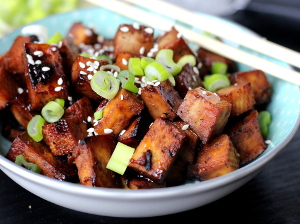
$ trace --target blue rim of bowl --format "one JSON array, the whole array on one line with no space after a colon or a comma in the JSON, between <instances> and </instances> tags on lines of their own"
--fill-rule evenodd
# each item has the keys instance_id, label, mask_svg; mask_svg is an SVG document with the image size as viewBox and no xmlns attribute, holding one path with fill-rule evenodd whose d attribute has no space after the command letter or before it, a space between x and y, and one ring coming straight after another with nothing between
<instances>
[{"instance_id":1,"label":"blue rim of bowl","mask_svg":"<svg viewBox=\"0 0 300 224\"><path fill-rule=\"evenodd\" d=\"M48 188L50 187L68 193L75 193L82 196L100 197L105 199L116 198L123 200L133 199L138 200L152 199L179 195L184 196L193 195L193 194L215 189L231 183L240 179L260 169L269 161L274 157L286 146L296 133L300 125L300 114L298 114L297 121L292 129L282 142L281 142L270 151L265 154L266 156L259 157L252 162L231 173L209 180L181 185L172 187L152 189L141 189L137 191L96 187L94 188L83 186L69 182L61 182L43 175L37 174L17 165L0 154L0 168L6 173L6 169L7 169L20 177L28 179L35 183L42 185ZM254 32L236 23L225 20L228 23L248 32L255 34ZM42 22L61 14L56 14L36 22ZM223 21L225 21L213 16L202 13L198 13L208 17ZM81 12L91 10L91 8L86 8L74 10ZM65 15L73 12L63 13L60 15ZM17 31L14 31L6 35L11 35ZM24 26L17 29L17 30L21 30Z\"/></svg>"}]
</instances>

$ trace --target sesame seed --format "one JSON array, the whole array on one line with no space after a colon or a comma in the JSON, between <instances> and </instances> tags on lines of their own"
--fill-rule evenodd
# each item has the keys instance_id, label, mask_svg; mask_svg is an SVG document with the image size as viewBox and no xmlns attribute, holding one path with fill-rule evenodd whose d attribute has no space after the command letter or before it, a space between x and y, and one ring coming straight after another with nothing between
<instances>
[{"instance_id":1,"label":"sesame seed","mask_svg":"<svg viewBox=\"0 0 300 224\"><path fill-rule=\"evenodd\" d=\"M35 65L33 64L35 64L31 55L27 54L26 55L27 59L29 64Z\"/></svg>"},{"instance_id":2,"label":"sesame seed","mask_svg":"<svg viewBox=\"0 0 300 224\"><path fill-rule=\"evenodd\" d=\"M124 58L122 58L122 62L124 65L128 65L128 61Z\"/></svg>"},{"instance_id":3,"label":"sesame seed","mask_svg":"<svg viewBox=\"0 0 300 224\"><path fill-rule=\"evenodd\" d=\"M95 129L91 127L92 128L87 129L87 133L88 131L90 133L95 131Z\"/></svg>"},{"instance_id":4,"label":"sesame seed","mask_svg":"<svg viewBox=\"0 0 300 224\"><path fill-rule=\"evenodd\" d=\"M187 124L182 126L182 130L187 130L189 127L189 125Z\"/></svg>"},{"instance_id":5,"label":"sesame seed","mask_svg":"<svg viewBox=\"0 0 300 224\"><path fill-rule=\"evenodd\" d=\"M85 34L88 36L92 36L93 32L92 34L92 30L88 29L85 29Z\"/></svg>"},{"instance_id":6,"label":"sesame seed","mask_svg":"<svg viewBox=\"0 0 300 224\"><path fill-rule=\"evenodd\" d=\"M61 91L62 89L62 87L56 87L55 90L57 92Z\"/></svg>"},{"instance_id":7,"label":"sesame seed","mask_svg":"<svg viewBox=\"0 0 300 224\"><path fill-rule=\"evenodd\" d=\"M159 80L158 82L154 83L153 86L159 86L160 84Z\"/></svg>"},{"instance_id":8,"label":"sesame seed","mask_svg":"<svg viewBox=\"0 0 300 224\"><path fill-rule=\"evenodd\" d=\"M61 48L62 46L62 42L61 40L58 44L58 48Z\"/></svg>"},{"instance_id":9,"label":"sesame seed","mask_svg":"<svg viewBox=\"0 0 300 224\"><path fill-rule=\"evenodd\" d=\"M142 89L140 87L138 90L138 94L141 95L141 93Z\"/></svg>"},{"instance_id":10,"label":"sesame seed","mask_svg":"<svg viewBox=\"0 0 300 224\"><path fill-rule=\"evenodd\" d=\"M19 86L17 90L20 95L24 90L24 89L20 87Z\"/></svg>"},{"instance_id":11,"label":"sesame seed","mask_svg":"<svg viewBox=\"0 0 300 224\"><path fill-rule=\"evenodd\" d=\"M202 94L206 95L208 93L206 91L202 91Z\"/></svg>"},{"instance_id":12,"label":"sesame seed","mask_svg":"<svg viewBox=\"0 0 300 224\"><path fill-rule=\"evenodd\" d=\"M124 98L124 97L121 93L120 99L123 100Z\"/></svg>"},{"instance_id":13,"label":"sesame seed","mask_svg":"<svg viewBox=\"0 0 300 224\"><path fill-rule=\"evenodd\" d=\"M116 77L118 77L118 72L116 72L118 71L114 72L113 76Z\"/></svg>"},{"instance_id":14,"label":"sesame seed","mask_svg":"<svg viewBox=\"0 0 300 224\"><path fill-rule=\"evenodd\" d=\"M52 47L51 49L52 51L56 51L58 49L56 47Z\"/></svg>"},{"instance_id":15,"label":"sesame seed","mask_svg":"<svg viewBox=\"0 0 300 224\"><path fill-rule=\"evenodd\" d=\"M49 71L51 69L48 67L42 67L42 71Z\"/></svg>"},{"instance_id":16,"label":"sesame seed","mask_svg":"<svg viewBox=\"0 0 300 224\"><path fill-rule=\"evenodd\" d=\"M120 31L124 32L128 32L129 31L129 27L125 26L124 26L120 28Z\"/></svg>"},{"instance_id":17,"label":"sesame seed","mask_svg":"<svg viewBox=\"0 0 300 224\"><path fill-rule=\"evenodd\" d=\"M86 72L82 71L80 71L80 74L84 75L88 74Z\"/></svg>"},{"instance_id":18,"label":"sesame seed","mask_svg":"<svg viewBox=\"0 0 300 224\"><path fill-rule=\"evenodd\" d=\"M89 66L91 67L87 68L87 71L93 71L94 70L93 66Z\"/></svg>"},{"instance_id":19,"label":"sesame seed","mask_svg":"<svg viewBox=\"0 0 300 224\"><path fill-rule=\"evenodd\" d=\"M94 64L95 66L99 67L100 63L99 61L95 61Z\"/></svg>"},{"instance_id":20,"label":"sesame seed","mask_svg":"<svg viewBox=\"0 0 300 224\"><path fill-rule=\"evenodd\" d=\"M89 66L93 63L91 61L87 61L86 64L88 66Z\"/></svg>"},{"instance_id":21,"label":"sesame seed","mask_svg":"<svg viewBox=\"0 0 300 224\"><path fill-rule=\"evenodd\" d=\"M147 28L146 27L144 31L149 34L153 34L154 30L152 28L148 27Z\"/></svg>"},{"instance_id":22,"label":"sesame seed","mask_svg":"<svg viewBox=\"0 0 300 224\"><path fill-rule=\"evenodd\" d=\"M148 58L149 57L153 57L154 56L153 51L152 53L151 51L147 53Z\"/></svg>"},{"instance_id":23,"label":"sesame seed","mask_svg":"<svg viewBox=\"0 0 300 224\"><path fill-rule=\"evenodd\" d=\"M79 66L82 68L85 68L85 64L81 62L79 62Z\"/></svg>"},{"instance_id":24,"label":"sesame seed","mask_svg":"<svg viewBox=\"0 0 300 224\"><path fill-rule=\"evenodd\" d=\"M108 128L106 128L105 130L104 128L104 133L109 134L113 132L113 130Z\"/></svg>"},{"instance_id":25,"label":"sesame seed","mask_svg":"<svg viewBox=\"0 0 300 224\"><path fill-rule=\"evenodd\" d=\"M87 119L88 122L91 122L92 119L91 116L88 116Z\"/></svg>"},{"instance_id":26,"label":"sesame seed","mask_svg":"<svg viewBox=\"0 0 300 224\"><path fill-rule=\"evenodd\" d=\"M36 60L35 63L37 65L42 63L41 60Z\"/></svg>"},{"instance_id":27,"label":"sesame seed","mask_svg":"<svg viewBox=\"0 0 300 224\"><path fill-rule=\"evenodd\" d=\"M43 52L41 51L35 51L33 54L39 57L43 56Z\"/></svg>"},{"instance_id":28,"label":"sesame seed","mask_svg":"<svg viewBox=\"0 0 300 224\"><path fill-rule=\"evenodd\" d=\"M61 78L59 78L57 82L58 85L62 85L63 83L63 79Z\"/></svg>"},{"instance_id":29,"label":"sesame seed","mask_svg":"<svg viewBox=\"0 0 300 224\"><path fill-rule=\"evenodd\" d=\"M140 54L143 55L145 51L145 47L143 46L142 46L139 51Z\"/></svg>"},{"instance_id":30,"label":"sesame seed","mask_svg":"<svg viewBox=\"0 0 300 224\"><path fill-rule=\"evenodd\" d=\"M215 92L214 95L218 96L217 92L216 94Z\"/></svg>"},{"instance_id":31,"label":"sesame seed","mask_svg":"<svg viewBox=\"0 0 300 224\"><path fill-rule=\"evenodd\" d=\"M104 41L104 37L102 35L98 35L97 37L97 41L100 43L102 43Z\"/></svg>"},{"instance_id":32,"label":"sesame seed","mask_svg":"<svg viewBox=\"0 0 300 224\"><path fill-rule=\"evenodd\" d=\"M123 135L124 134L126 130L122 130L120 133L120 135Z\"/></svg>"},{"instance_id":33,"label":"sesame seed","mask_svg":"<svg viewBox=\"0 0 300 224\"><path fill-rule=\"evenodd\" d=\"M238 86L238 83L235 83L234 86Z\"/></svg>"},{"instance_id":34,"label":"sesame seed","mask_svg":"<svg viewBox=\"0 0 300 224\"><path fill-rule=\"evenodd\" d=\"M197 74L199 74L199 71L197 67L193 67L193 71Z\"/></svg>"},{"instance_id":35,"label":"sesame seed","mask_svg":"<svg viewBox=\"0 0 300 224\"><path fill-rule=\"evenodd\" d=\"M88 76L88 80L91 80L93 76L94 75L89 74Z\"/></svg>"},{"instance_id":36,"label":"sesame seed","mask_svg":"<svg viewBox=\"0 0 300 224\"><path fill-rule=\"evenodd\" d=\"M133 26L136 30L139 30L140 29L140 25L136 22L135 23L134 21Z\"/></svg>"}]
</instances>

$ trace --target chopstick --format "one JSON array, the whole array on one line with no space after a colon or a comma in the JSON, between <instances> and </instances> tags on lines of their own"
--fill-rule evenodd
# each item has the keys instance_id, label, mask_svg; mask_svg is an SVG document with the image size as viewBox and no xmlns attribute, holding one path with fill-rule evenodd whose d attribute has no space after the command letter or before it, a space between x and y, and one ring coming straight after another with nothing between
<instances>
[{"instance_id":1,"label":"chopstick","mask_svg":"<svg viewBox=\"0 0 300 224\"><path fill-rule=\"evenodd\" d=\"M174 23L155 15L138 8L126 3L116 0L112 0L108 1L104 0L84 0L93 4L117 13L127 17L133 19L133 20L160 30L167 30L173 26L181 33L182 33L187 40L195 43L215 53L226 57L232 60L249 66L256 69L259 69L267 73L276 77L295 84L300 86L300 73L297 72L291 69L288 69L261 58L225 44L220 41L214 39L196 32L183 26Z\"/></svg>"},{"instance_id":2,"label":"chopstick","mask_svg":"<svg viewBox=\"0 0 300 224\"><path fill-rule=\"evenodd\" d=\"M125 0L126 1L138 5L174 19L199 29L210 33L224 39L229 40L243 46L256 51L280 60L285 62L296 67L300 67L300 53L277 44L269 41L264 38L246 33L242 33L238 31L232 30L229 31L220 26L216 26L203 22L201 17L195 13L165 1L159 0L144 1L138 0Z\"/></svg>"}]
</instances>

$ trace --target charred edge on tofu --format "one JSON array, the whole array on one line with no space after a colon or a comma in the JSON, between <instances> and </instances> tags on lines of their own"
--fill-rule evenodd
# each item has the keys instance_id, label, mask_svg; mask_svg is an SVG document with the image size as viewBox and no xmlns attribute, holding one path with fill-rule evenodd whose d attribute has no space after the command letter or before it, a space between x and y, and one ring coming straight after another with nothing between
<instances>
[{"instance_id":1,"label":"charred edge on tofu","mask_svg":"<svg viewBox=\"0 0 300 224\"><path fill-rule=\"evenodd\" d=\"M152 154L150 150L147 150L146 153L146 159L145 168L147 171L151 170L151 164Z\"/></svg>"}]
</instances>

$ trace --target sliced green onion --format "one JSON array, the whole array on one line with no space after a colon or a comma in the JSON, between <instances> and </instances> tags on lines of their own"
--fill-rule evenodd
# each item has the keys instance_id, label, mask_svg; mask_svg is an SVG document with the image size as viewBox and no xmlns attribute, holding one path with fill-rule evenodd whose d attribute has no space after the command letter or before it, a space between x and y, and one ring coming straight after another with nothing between
<instances>
[{"instance_id":1,"label":"sliced green onion","mask_svg":"<svg viewBox=\"0 0 300 224\"><path fill-rule=\"evenodd\" d=\"M129 164L135 149L124 144L120 142L118 142L116 147L106 167L106 168L111 170L122 175L124 174Z\"/></svg>"},{"instance_id":2,"label":"sliced green onion","mask_svg":"<svg viewBox=\"0 0 300 224\"><path fill-rule=\"evenodd\" d=\"M64 113L64 109L59 103L54 101L50 101L43 107L41 113L43 117L47 122L52 123L57 121L62 117Z\"/></svg>"},{"instance_id":3,"label":"sliced green onion","mask_svg":"<svg viewBox=\"0 0 300 224\"><path fill-rule=\"evenodd\" d=\"M150 57L142 57L140 63L142 69L145 69L146 66L152 62L153 62L156 60Z\"/></svg>"},{"instance_id":4,"label":"sliced green onion","mask_svg":"<svg viewBox=\"0 0 300 224\"><path fill-rule=\"evenodd\" d=\"M194 55L188 54L190 55L185 55L180 58L177 63L178 64L183 67L184 65L189 64L192 66L196 66L196 57Z\"/></svg>"},{"instance_id":5,"label":"sliced green onion","mask_svg":"<svg viewBox=\"0 0 300 224\"><path fill-rule=\"evenodd\" d=\"M156 61L154 61L146 66L144 71L145 73L145 75L148 81L158 80L159 81L164 81L168 79L170 75L167 69L161 64Z\"/></svg>"},{"instance_id":6,"label":"sliced green onion","mask_svg":"<svg viewBox=\"0 0 300 224\"><path fill-rule=\"evenodd\" d=\"M128 62L128 68L130 72L131 72L136 76L142 76L144 75L144 71L141 66L141 59L139 58L130 58Z\"/></svg>"},{"instance_id":7,"label":"sliced green onion","mask_svg":"<svg viewBox=\"0 0 300 224\"><path fill-rule=\"evenodd\" d=\"M100 111L96 111L94 114L94 118L95 120L99 120L102 119L103 115L103 110L98 110Z\"/></svg>"},{"instance_id":8,"label":"sliced green onion","mask_svg":"<svg viewBox=\"0 0 300 224\"><path fill-rule=\"evenodd\" d=\"M211 73L212 74L220 74L225 75L227 72L228 67L227 64L226 64L222 62L215 62L212 64Z\"/></svg>"},{"instance_id":9,"label":"sliced green onion","mask_svg":"<svg viewBox=\"0 0 300 224\"><path fill-rule=\"evenodd\" d=\"M122 70L118 75L118 77L117 77L121 82L121 84L122 88L130 91L134 93L137 93L139 89L137 87L134 83L135 79L135 76L130 71L126 70Z\"/></svg>"},{"instance_id":10,"label":"sliced green onion","mask_svg":"<svg viewBox=\"0 0 300 224\"><path fill-rule=\"evenodd\" d=\"M27 132L30 137L35 141L38 142L42 140L43 139L42 128L44 125L45 121L43 117L39 115L35 115L29 122L27 126Z\"/></svg>"},{"instance_id":11,"label":"sliced green onion","mask_svg":"<svg viewBox=\"0 0 300 224\"><path fill-rule=\"evenodd\" d=\"M264 139L266 139L268 135L269 129L269 125L271 122L271 116L270 112L266 111L260 111L258 115L258 121L260 129L261 132Z\"/></svg>"},{"instance_id":12,"label":"sliced green onion","mask_svg":"<svg viewBox=\"0 0 300 224\"><path fill-rule=\"evenodd\" d=\"M95 58L98 58L96 59L101 61L102 60L108 61L110 63L108 64L113 64L113 62L111 58L108 57L110 56L104 55L99 55Z\"/></svg>"},{"instance_id":13,"label":"sliced green onion","mask_svg":"<svg viewBox=\"0 0 300 224\"><path fill-rule=\"evenodd\" d=\"M169 49L161 49L157 54L155 60L156 58L156 61L163 65L167 70L167 71L173 75L173 76L178 74L182 69L182 66L178 64L173 61L173 50Z\"/></svg>"},{"instance_id":14,"label":"sliced green onion","mask_svg":"<svg viewBox=\"0 0 300 224\"><path fill-rule=\"evenodd\" d=\"M175 79L170 73L168 80L171 82L172 86L175 86L176 84Z\"/></svg>"},{"instance_id":15,"label":"sliced green onion","mask_svg":"<svg viewBox=\"0 0 300 224\"><path fill-rule=\"evenodd\" d=\"M60 32L56 32L54 35L49 38L46 42L48 44L57 44L55 45L60 44L58 43L64 39Z\"/></svg>"},{"instance_id":16,"label":"sliced green onion","mask_svg":"<svg viewBox=\"0 0 300 224\"><path fill-rule=\"evenodd\" d=\"M65 100L63 99L58 98L54 101L56 102L63 108L64 108L65 102Z\"/></svg>"},{"instance_id":17,"label":"sliced green onion","mask_svg":"<svg viewBox=\"0 0 300 224\"><path fill-rule=\"evenodd\" d=\"M88 53L82 53L78 55L89 58L93 56L92 55Z\"/></svg>"},{"instance_id":18,"label":"sliced green onion","mask_svg":"<svg viewBox=\"0 0 300 224\"><path fill-rule=\"evenodd\" d=\"M21 154L17 156L16 155L15 163L18 165L24 166L27 169L32 171L36 173L41 173L41 170L39 166L33 163L31 163L27 162L26 158L22 155Z\"/></svg>"},{"instance_id":19,"label":"sliced green onion","mask_svg":"<svg viewBox=\"0 0 300 224\"><path fill-rule=\"evenodd\" d=\"M219 89L224 88L230 86L230 82L227 76L220 74L212 74L214 75L209 75L204 77L204 79L203 83L205 88L209 91L213 92Z\"/></svg>"},{"instance_id":20,"label":"sliced green onion","mask_svg":"<svg viewBox=\"0 0 300 224\"><path fill-rule=\"evenodd\" d=\"M118 92L119 90L120 85L120 81L114 77L108 74L107 72L103 71L97 71L93 76L90 83L91 83L91 88L99 95L107 99L113 99Z\"/></svg>"},{"instance_id":21,"label":"sliced green onion","mask_svg":"<svg viewBox=\"0 0 300 224\"><path fill-rule=\"evenodd\" d=\"M120 72L120 67L119 67L116 65L109 64L107 65L103 65L100 67L100 71L110 70L114 70L115 71Z\"/></svg>"}]
</instances>

